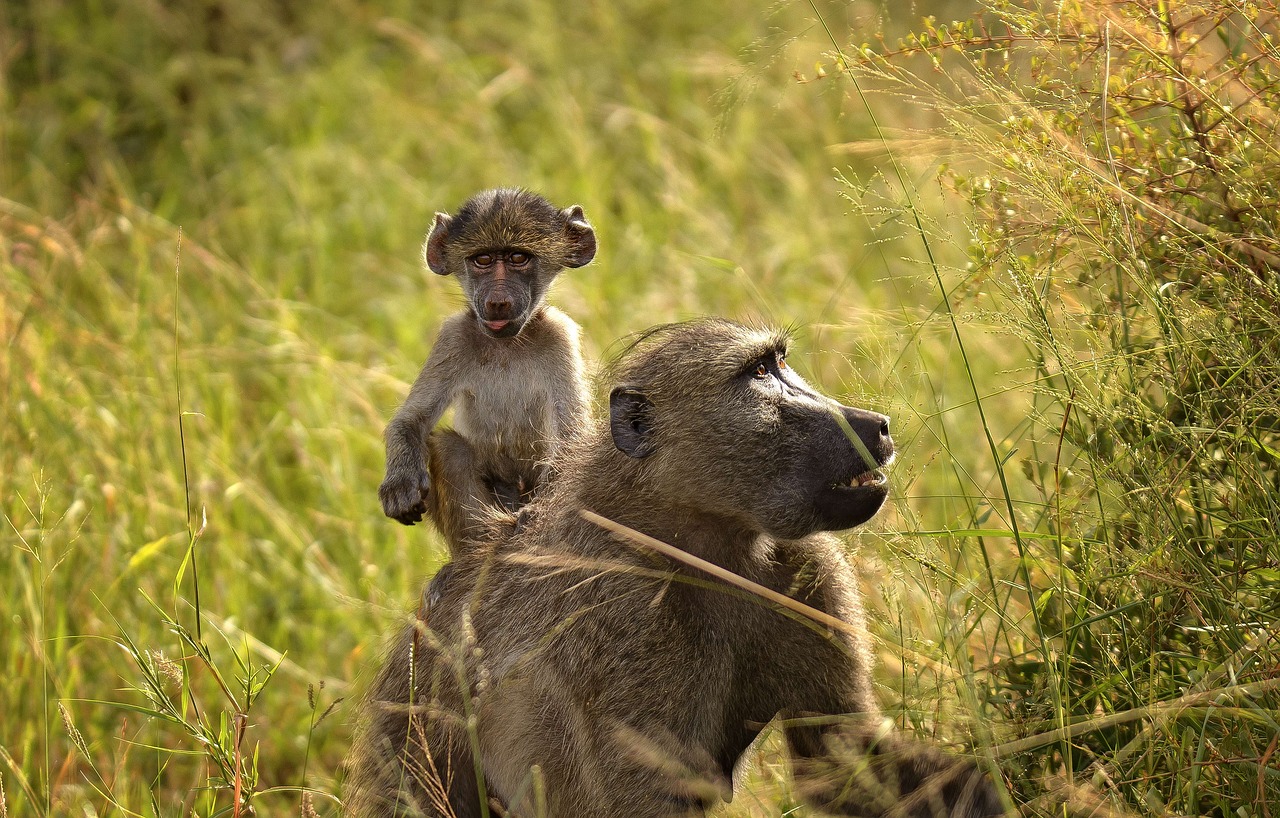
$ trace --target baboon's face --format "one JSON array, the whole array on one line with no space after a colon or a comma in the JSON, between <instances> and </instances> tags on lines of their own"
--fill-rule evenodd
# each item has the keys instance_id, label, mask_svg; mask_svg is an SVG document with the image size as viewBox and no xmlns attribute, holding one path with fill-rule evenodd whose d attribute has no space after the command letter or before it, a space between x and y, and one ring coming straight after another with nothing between
<instances>
[{"instance_id":1,"label":"baboon's face","mask_svg":"<svg viewBox=\"0 0 1280 818\"><path fill-rule=\"evenodd\" d=\"M839 404L813 390L787 363L785 336L748 330L728 322L710 320L659 330L641 345L639 366L624 367L634 378L611 395L611 425L616 446L633 457L653 457L648 473L677 503L698 505L702 511L738 520L759 531L786 538L798 538L820 530L840 530L858 525L873 517L888 496L883 468L894 454L887 416Z\"/></svg>"},{"instance_id":2,"label":"baboon's face","mask_svg":"<svg viewBox=\"0 0 1280 818\"><path fill-rule=\"evenodd\" d=\"M428 268L441 275L455 275L482 330L495 338L514 338L542 306L549 284L564 267L580 267L590 262L596 253L596 237L579 206L558 210L543 197L525 190L501 189L479 193L466 202L453 217L439 212L423 249Z\"/></svg>"},{"instance_id":3,"label":"baboon's face","mask_svg":"<svg viewBox=\"0 0 1280 818\"><path fill-rule=\"evenodd\" d=\"M473 313L484 331L495 338L510 338L518 335L528 320L541 304L554 273L547 270L545 261L521 248L503 247L486 249L463 260L464 270L458 277Z\"/></svg>"}]
</instances>

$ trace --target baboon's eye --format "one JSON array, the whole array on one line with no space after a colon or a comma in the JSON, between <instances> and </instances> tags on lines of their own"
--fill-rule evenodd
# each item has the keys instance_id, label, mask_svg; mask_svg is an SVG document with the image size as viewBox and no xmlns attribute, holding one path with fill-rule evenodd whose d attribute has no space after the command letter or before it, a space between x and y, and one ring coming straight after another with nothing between
<instances>
[{"instance_id":1,"label":"baboon's eye","mask_svg":"<svg viewBox=\"0 0 1280 818\"><path fill-rule=\"evenodd\" d=\"M770 374L769 370L764 361L757 363L754 373L754 376L759 379L767 378Z\"/></svg>"},{"instance_id":2,"label":"baboon's eye","mask_svg":"<svg viewBox=\"0 0 1280 818\"><path fill-rule=\"evenodd\" d=\"M513 266L518 267L522 267L528 264L530 260L530 255L522 252L512 252L507 257L508 262Z\"/></svg>"},{"instance_id":3,"label":"baboon's eye","mask_svg":"<svg viewBox=\"0 0 1280 818\"><path fill-rule=\"evenodd\" d=\"M785 357L782 353L777 356L777 365L779 368L784 370L788 368Z\"/></svg>"},{"instance_id":4,"label":"baboon's eye","mask_svg":"<svg viewBox=\"0 0 1280 818\"><path fill-rule=\"evenodd\" d=\"M473 257L472 261L477 267L486 268L492 265L494 259L492 255L487 253L483 253Z\"/></svg>"}]
</instances>

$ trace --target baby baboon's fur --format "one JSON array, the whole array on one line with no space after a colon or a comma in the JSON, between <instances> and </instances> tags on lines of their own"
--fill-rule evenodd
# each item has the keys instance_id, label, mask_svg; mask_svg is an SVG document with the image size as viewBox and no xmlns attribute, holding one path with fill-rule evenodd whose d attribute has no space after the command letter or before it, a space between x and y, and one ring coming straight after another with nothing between
<instances>
[{"instance_id":1,"label":"baby baboon's fur","mask_svg":"<svg viewBox=\"0 0 1280 818\"><path fill-rule=\"evenodd\" d=\"M543 305L549 284L563 268L586 265L596 253L596 237L579 206L558 210L541 196L524 190L499 189L476 194L453 217L439 212L423 249L427 264L436 274L456 276L467 299L467 310L446 320L408 397L386 429L387 474L378 492L385 514L410 526L426 513L433 519L455 557L487 508L498 505L511 511L525 503L545 477L544 467L558 446L586 422L588 405L577 325L563 312ZM455 405L454 430L431 431L449 405Z\"/></svg>"},{"instance_id":2,"label":"baby baboon's fur","mask_svg":"<svg viewBox=\"0 0 1280 818\"><path fill-rule=\"evenodd\" d=\"M869 653L853 571L832 531L860 524L875 514L888 494L877 468L893 457L886 416L842 406L815 392L785 365L785 337L711 319L654 329L639 340L615 371L610 417L563 452L554 483L516 518L498 520L488 545L454 562L420 620L400 632L364 703L362 728L352 757L347 802L353 816L478 816L484 802L498 815L595 817L702 815L713 802L731 795L734 767L764 726L777 719L795 761L798 793L825 810L851 815L994 816L1003 812L994 786L972 761L883 733L871 692ZM829 628L640 547L583 519L579 510L592 510L845 622L848 628Z\"/></svg>"}]
</instances>

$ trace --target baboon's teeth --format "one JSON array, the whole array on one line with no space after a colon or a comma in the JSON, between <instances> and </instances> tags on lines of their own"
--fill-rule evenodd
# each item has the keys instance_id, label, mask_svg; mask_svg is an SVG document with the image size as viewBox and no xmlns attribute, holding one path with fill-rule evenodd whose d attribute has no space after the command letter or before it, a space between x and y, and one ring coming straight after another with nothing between
<instances>
[{"instance_id":1,"label":"baboon's teeth","mask_svg":"<svg viewBox=\"0 0 1280 818\"><path fill-rule=\"evenodd\" d=\"M853 477L844 485L848 487L862 487L879 485L885 482L885 477L880 471L872 470L860 474Z\"/></svg>"}]
</instances>

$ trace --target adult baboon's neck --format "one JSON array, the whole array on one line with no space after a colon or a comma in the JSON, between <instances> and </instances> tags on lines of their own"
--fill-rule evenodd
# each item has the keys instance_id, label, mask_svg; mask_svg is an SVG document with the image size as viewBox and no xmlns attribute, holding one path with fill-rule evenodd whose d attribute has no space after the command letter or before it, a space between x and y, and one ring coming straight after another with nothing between
<instances>
[{"instance_id":1,"label":"adult baboon's neck","mask_svg":"<svg viewBox=\"0 0 1280 818\"><path fill-rule=\"evenodd\" d=\"M644 493L629 495L627 502L617 502L617 497L608 497L592 493L581 497L568 507L587 510L621 527L621 529L605 529L585 519L577 520L591 532L599 535L584 538L585 549L597 556L628 561L636 559L646 563L661 550L648 543L646 538L651 538L698 558L738 573L749 572L772 546L772 541L747 527L737 520L709 514L692 506L658 502L647 502Z\"/></svg>"},{"instance_id":2,"label":"adult baboon's neck","mask_svg":"<svg viewBox=\"0 0 1280 818\"><path fill-rule=\"evenodd\" d=\"M764 540L744 515L721 513L706 506L707 497L674 495L665 486L652 460L628 457L615 449L606 424L600 424L592 433L581 438L558 465L559 477L546 506L577 518L579 509L588 510L628 528L730 569L759 548L759 543ZM612 552L614 556L625 559L645 551L643 544L628 541L624 533L591 538L587 548Z\"/></svg>"}]
</instances>

